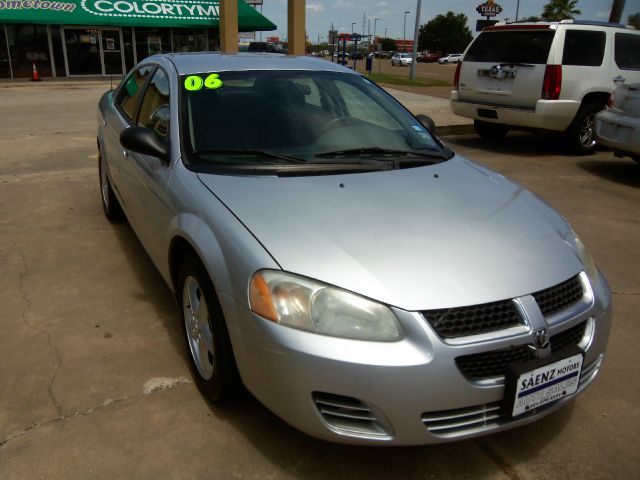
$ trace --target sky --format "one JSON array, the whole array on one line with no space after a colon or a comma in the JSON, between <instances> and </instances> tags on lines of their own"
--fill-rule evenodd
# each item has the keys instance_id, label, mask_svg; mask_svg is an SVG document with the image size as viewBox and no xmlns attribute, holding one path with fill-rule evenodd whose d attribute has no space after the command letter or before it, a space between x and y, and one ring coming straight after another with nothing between
<instances>
[{"instance_id":1,"label":"sky","mask_svg":"<svg viewBox=\"0 0 640 480\"><path fill-rule=\"evenodd\" d=\"M410 11L406 16L406 36L411 39L415 24L415 16L417 0L306 0L306 28L309 41L316 43L320 34L320 42L326 41L328 32L332 23L339 32L352 32L352 22L356 22L355 31L363 34L363 15L366 15L364 34L368 34L368 20L371 19L371 35L376 24L376 35L383 36L386 28L388 37L399 39L403 38L405 11ZM465 13L469 20L469 28L475 31L475 21L482 18L474 9L486 0L422 0L420 24L425 23L437 15L451 11ZM277 32L263 32L263 41L268 36L279 36L281 40L287 39L287 0L265 0L262 9L264 15L278 26ZM576 19L608 21L612 0L578 0L577 8L583 12ZM548 0L520 0L519 18L540 14ZM504 10L496 19L506 19L515 20L518 0L497 0ZM625 22L629 14L640 12L640 0L626 0L622 18ZM374 22L375 17L380 19Z\"/></svg>"}]
</instances>

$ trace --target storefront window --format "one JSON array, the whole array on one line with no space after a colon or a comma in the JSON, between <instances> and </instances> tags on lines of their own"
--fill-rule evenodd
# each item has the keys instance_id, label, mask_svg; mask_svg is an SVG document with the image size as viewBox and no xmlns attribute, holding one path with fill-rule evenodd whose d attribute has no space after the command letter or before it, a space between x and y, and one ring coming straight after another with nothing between
<instances>
[{"instance_id":1,"label":"storefront window","mask_svg":"<svg viewBox=\"0 0 640 480\"><path fill-rule=\"evenodd\" d=\"M79 29L65 28L64 33L66 46L68 66L70 75L102 75L102 70L98 30L94 29Z\"/></svg>"},{"instance_id":2,"label":"storefront window","mask_svg":"<svg viewBox=\"0 0 640 480\"><path fill-rule=\"evenodd\" d=\"M138 62L151 55L158 53L170 52L172 51L171 42L171 29L167 28L141 28L137 27L135 30L136 53Z\"/></svg>"},{"instance_id":3,"label":"storefront window","mask_svg":"<svg viewBox=\"0 0 640 480\"><path fill-rule=\"evenodd\" d=\"M122 27L123 43L125 59L125 71L127 72L131 70L135 65L133 51L133 46L132 27Z\"/></svg>"},{"instance_id":4,"label":"storefront window","mask_svg":"<svg viewBox=\"0 0 640 480\"><path fill-rule=\"evenodd\" d=\"M182 52L207 51L207 36L206 29L182 28L172 28L173 36L173 48L175 52Z\"/></svg>"},{"instance_id":5,"label":"storefront window","mask_svg":"<svg viewBox=\"0 0 640 480\"><path fill-rule=\"evenodd\" d=\"M4 26L3 24L0 24L0 78L11 78L11 70L9 62L9 55L7 47Z\"/></svg>"},{"instance_id":6,"label":"storefront window","mask_svg":"<svg viewBox=\"0 0 640 480\"><path fill-rule=\"evenodd\" d=\"M61 27L58 25L51 25L50 29L51 31L52 47L53 49L54 63L56 71L56 76L61 77L66 76L66 72L64 60L63 45L61 34Z\"/></svg>"},{"instance_id":7,"label":"storefront window","mask_svg":"<svg viewBox=\"0 0 640 480\"><path fill-rule=\"evenodd\" d=\"M30 77L32 74L32 64L35 62L38 72L41 77L51 76L51 62L49 56L49 46L47 34L47 27L43 25L14 24L10 25L6 25L6 29L9 43L9 49L14 77L19 78Z\"/></svg>"},{"instance_id":8,"label":"storefront window","mask_svg":"<svg viewBox=\"0 0 640 480\"><path fill-rule=\"evenodd\" d=\"M211 51L219 51L220 49L220 39L219 30L217 29L208 29L207 34L208 32L208 43L209 41L208 50Z\"/></svg>"}]
</instances>

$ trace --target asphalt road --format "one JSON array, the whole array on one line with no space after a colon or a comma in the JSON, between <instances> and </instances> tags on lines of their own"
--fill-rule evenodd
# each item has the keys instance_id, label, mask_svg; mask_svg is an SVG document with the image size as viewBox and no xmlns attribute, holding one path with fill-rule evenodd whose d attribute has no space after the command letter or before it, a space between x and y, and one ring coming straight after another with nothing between
<instances>
[{"instance_id":1,"label":"asphalt road","mask_svg":"<svg viewBox=\"0 0 640 480\"><path fill-rule=\"evenodd\" d=\"M572 222L613 287L615 316L606 365L594 385L572 404L534 424L480 439L432 447L380 449L343 446L320 442L290 428L248 395L230 407L209 406L191 381L179 328L178 312L170 293L127 224L111 225L102 215L99 197L95 136L96 100L109 84L76 82L42 84L0 85L0 323L0 479L142 478L343 479L477 479L636 478L639 470L640 378L636 341L640 336L639 240L640 166L604 152L588 157L564 157L559 139L549 135L511 134L501 143L487 144L474 135L445 138L454 150L504 174L537 193Z\"/></svg>"}]
</instances>

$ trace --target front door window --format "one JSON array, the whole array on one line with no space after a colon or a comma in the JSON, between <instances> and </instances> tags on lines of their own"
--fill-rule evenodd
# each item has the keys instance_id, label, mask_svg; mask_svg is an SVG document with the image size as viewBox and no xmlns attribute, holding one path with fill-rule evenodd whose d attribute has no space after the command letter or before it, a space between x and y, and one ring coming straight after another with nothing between
<instances>
[{"instance_id":1,"label":"front door window","mask_svg":"<svg viewBox=\"0 0 640 480\"><path fill-rule=\"evenodd\" d=\"M102 30L101 33L102 47L104 59L105 74L115 74L119 75L123 74L120 35L120 30Z\"/></svg>"}]
</instances>

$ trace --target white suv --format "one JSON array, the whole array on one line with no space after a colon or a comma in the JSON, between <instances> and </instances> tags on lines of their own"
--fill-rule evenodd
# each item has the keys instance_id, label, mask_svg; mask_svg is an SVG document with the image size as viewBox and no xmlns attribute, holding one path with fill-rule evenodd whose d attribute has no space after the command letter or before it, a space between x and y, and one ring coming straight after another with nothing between
<instances>
[{"instance_id":1,"label":"white suv","mask_svg":"<svg viewBox=\"0 0 640 480\"><path fill-rule=\"evenodd\" d=\"M591 153L596 145L593 127L596 113L604 108L617 82L640 83L640 32L617 24L566 20L561 22L502 24L487 28L470 44L456 70L450 106L456 114L474 119L476 131L483 137L494 139L503 137L510 128L562 131L566 134L568 146L573 153L584 154Z\"/></svg>"}]
</instances>

